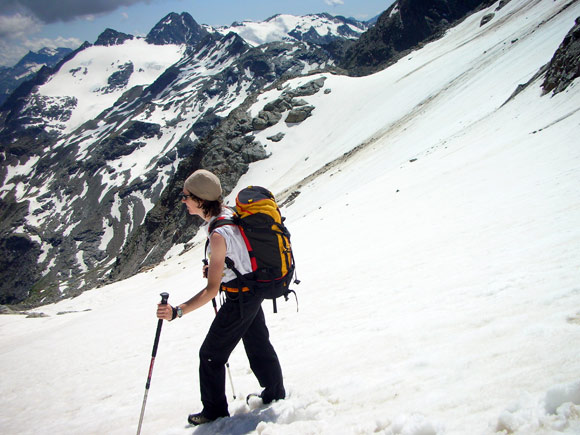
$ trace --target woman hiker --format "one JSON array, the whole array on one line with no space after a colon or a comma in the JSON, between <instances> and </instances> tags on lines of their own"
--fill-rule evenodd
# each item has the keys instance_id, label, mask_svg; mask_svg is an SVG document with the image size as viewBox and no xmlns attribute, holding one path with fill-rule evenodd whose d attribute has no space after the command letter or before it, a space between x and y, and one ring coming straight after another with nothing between
<instances>
[{"instance_id":1,"label":"woman hiker","mask_svg":"<svg viewBox=\"0 0 580 435\"><path fill-rule=\"evenodd\" d=\"M191 425L200 425L229 415L225 389L225 366L233 349L242 340L251 368L263 389L260 396L265 404L285 398L281 367L276 353L269 339L269 335L261 305L263 299L256 296L251 292L245 291L240 299L235 273L225 266L225 257L233 260L238 270L244 274L252 271L248 252L239 230L235 225L225 225L217 228L210 234L208 250L209 266L204 267L204 274L207 278L207 286L189 300L175 307L167 304L158 304L157 317L169 321L200 308L217 296L221 288L228 289L226 300L217 313L199 352L200 360L199 374L201 397L203 409L200 413L189 415L188 420ZM206 231L211 222L219 217L231 217L233 212L222 204L222 189L218 177L209 171L201 169L194 172L185 181L181 200L187 207L189 214L199 216L206 221Z\"/></svg>"}]
</instances>

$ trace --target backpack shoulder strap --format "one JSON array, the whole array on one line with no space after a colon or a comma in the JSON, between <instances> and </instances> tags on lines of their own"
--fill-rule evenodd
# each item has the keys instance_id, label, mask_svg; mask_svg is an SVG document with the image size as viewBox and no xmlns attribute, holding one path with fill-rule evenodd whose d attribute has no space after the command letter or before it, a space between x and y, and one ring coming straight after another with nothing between
<instances>
[{"instance_id":1,"label":"backpack shoulder strap","mask_svg":"<svg viewBox=\"0 0 580 435\"><path fill-rule=\"evenodd\" d=\"M236 225L235 219L233 218L219 217L210 224L208 229L209 237L214 231L214 230L220 227L228 225Z\"/></svg>"},{"instance_id":2,"label":"backpack shoulder strap","mask_svg":"<svg viewBox=\"0 0 580 435\"><path fill-rule=\"evenodd\" d=\"M211 223L208 228L208 238L206 239L205 248L204 252L206 262L207 260L207 252L209 245L209 238L211 235L217 228L228 225L238 225L235 214L231 217L219 217L212 222Z\"/></svg>"},{"instance_id":3,"label":"backpack shoulder strap","mask_svg":"<svg viewBox=\"0 0 580 435\"><path fill-rule=\"evenodd\" d=\"M225 207L227 208L233 212L233 216L231 217L219 216L210 223L208 230L208 234L211 235L211 234L215 229L225 225L232 225L237 224L236 219L236 210L230 207Z\"/></svg>"}]
</instances>

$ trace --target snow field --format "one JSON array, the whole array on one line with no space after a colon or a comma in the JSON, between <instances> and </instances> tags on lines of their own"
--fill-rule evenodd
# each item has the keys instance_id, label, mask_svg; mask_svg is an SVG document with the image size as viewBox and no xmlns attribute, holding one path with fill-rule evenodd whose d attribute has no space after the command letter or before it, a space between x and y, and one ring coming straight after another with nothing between
<instances>
[{"instance_id":1,"label":"snow field","mask_svg":"<svg viewBox=\"0 0 580 435\"><path fill-rule=\"evenodd\" d=\"M138 38L113 47L92 46L80 52L72 59L66 63L56 75L39 89L39 95L48 97L57 98L61 97L64 89L67 96L77 98L77 103L69 120L64 123L67 131L72 131L85 122L96 117L101 111L112 106L122 93L135 86L152 84L170 65L176 62L182 57L185 47L174 45L157 46L148 44L142 39ZM133 64L133 71L126 87L110 92L102 92L108 85L108 77L125 64L130 62ZM101 75L104 70L108 75Z\"/></svg>"}]
</instances>

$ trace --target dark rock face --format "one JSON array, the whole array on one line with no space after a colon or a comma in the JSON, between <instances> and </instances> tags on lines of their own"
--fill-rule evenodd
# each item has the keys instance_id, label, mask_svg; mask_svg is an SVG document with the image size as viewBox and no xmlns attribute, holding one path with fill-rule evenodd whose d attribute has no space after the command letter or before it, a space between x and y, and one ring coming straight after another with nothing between
<instances>
[{"instance_id":1,"label":"dark rock face","mask_svg":"<svg viewBox=\"0 0 580 435\"><path fill-rule=\"evenodd\" d=\"M181 44L196 45L208 35L208 32L197 23L190 14L186 13L179 14L175 13L170 13L153 28L145 38L148 43L159 45L170 44Z\"/></svg>"},{"instance_id":2,"label":"dark rock face","mask_svg":"<svg viewBox=\"0 0 580 435\"><path fill-rule=\"evenodd\" d=\"M121 89L126 87L134 71L134 66L132 62L128 62L118 67L120 68L117 71L111 74L107 80L108 84L107 88L103 90L105 93L109 93L113 92L118 89Z\"/></svg>"},{"instance_id":3,"label":"dark rock face","mask_svg":"<svg viewBox=\"0 0 580 435\"><path fill-rule=\"evenodd\" d=\"M94 45L99 46L107 46L118 45L122 44L127 40L131 40L135 38L131 35L116 31L112 29L108 28L104 32L100 34L98 38Z\"/></svg>"},{"instance_id":4,"label":"dark rock face","mask_svg":"<svg viewBox=\"0 0 580 435\"><path fill-rule=\"evenodd\" d=\"M39 245L30 240L26 235L18 234L12 234L8 238L0 240L0 251L2 254L0 261L0 268L5 269L11 268L19 271L6 280L2 280L0 287L0 304L12 304L22 300L29 295L24 289L33 285L38 278L38 272L37 268L29 269L28 264L36 261L41 253Z\"/></svg>"},{"instance_id":5,"label":"dark rock face","mask_svg":"<svg viewBox=\"0 0 580 435\"><path fill-rule=\"evenodd\" d=\"M553 91L555 94L564 91L576 78L580 76L580 16L575 20L575 24L566 36L554 55L549 65L543 85L544 94Z\"/></svg>"},{"instance_id":6,"label":"dark rock face","mask_svg":"<svg viewBox=\"0 0 580 435\"><path fill-rule=\"evenodd\" d=\"M371 73L385 66L391 61L396 60L399 53L412 48L429 38L438 36L447 28L470 12L482 7L494 3L489 0L440 0L436 1L428 0L398 0L381 15L374 27L361 36L359 40L348 49L341 66L354 74L360 74Z\"/></svg>"},{"instance_id":7,"label":"dark rock face","mask_svg":"<svg viewBox=\"0 0 580 435\"><path fill-rule=\"evenodd\" d=\"M102 141L97 153L94 154L89 158L97 160L107 161L114 160L122 156L127 156L133 153L141 144L137 139L144 138L151 138L160 133L160 125L156 124L147 123L139 121L132 121L125 131L118 135L113 136Z\"/></svg>"},{"instance_id":8,"label":"dark rock face","mask_svg":"<svg viewBox=\"0 0 580 435\"><path fill-rule=\"evenodd\" d=\"M25 219L28 209L28 202L16 202L12 196L0 200L0 271L2 271L2 278L0 282L0 304L11 304L19 302L28 296L28 290L40 277L40 272L37 259L41 254L40 246L25 234L13 232L13 228L17 228L25 225ZM6 271L15 271L7 275Z\"/></svg>"}]
</instances>

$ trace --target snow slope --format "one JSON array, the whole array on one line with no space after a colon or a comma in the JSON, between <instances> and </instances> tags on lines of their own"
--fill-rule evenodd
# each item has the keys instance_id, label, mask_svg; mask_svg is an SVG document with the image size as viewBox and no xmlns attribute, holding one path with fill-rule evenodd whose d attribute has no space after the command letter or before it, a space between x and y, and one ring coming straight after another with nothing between
<instances>
[{"instance_id":1,"label":"snow slope","mask_svg":"<svg viewBox=\"0 0 580 435\"><path fill-rule=\"evenodd\" d=\"M526 82L552 55L580 12L580 3L559 1L511 0L486 27L478 27L485 10L469 18L446 35L380 73L364 78L326 77L325 90L305 99L317 108L302 125L270 127L263 135L286 132L282 142L267 145L273 156L252 166L239 184L264 183L282 196L299 189L298 197L283 209L291 229L298 263L300 312L294 302L280 303L277 315L264 303L271 336L282 362L289 398L268 407L244 404L243 396L260 390L240 346L229 360L238 399L229 401L232 417L196 429L185 426L188 413L200 410L196 355L214 312L209 306L163 327L142 433L147 434L485 434L499 433L538 434L580 434L580 196L580 150L577 139L580 128L580 87L577 82L562 94L542 96L538 81L503 106L517 85ZM0 316L1 433L122 434L136 432L156 325L155 308L161 291L169 291L171 303L183 302L204 285L200 269L204 237L198 235L194 248L146 273L40 310L49 317ZM254 110L276 97L275 91L260 98Z\"/></svg>"},{"instance_id":2,"label":"snow slope","mask_svg":"<svg viewBox=\"0 0 580 435\"><path fill-rule=\"evenodd\" d=\"M103 110L112 106L119 97L127 90L135 86L152 84L169 66L181 59L186 46L172 45L155 45L149 44L143 39L138 38L133 40L127 40L123 44L112 46L93 46L79 52L74 58L70 60L45 84L39 88L38 95L50 101L59 101L65 98L74 99L76 103L69 118L62 122L55 122L54 126L70 132L85 122L98 116ZM127 81L123 86L111 87L108 79L114 74L126 67L131 64L132 71Z\"/></svg>"}]
</instances>

